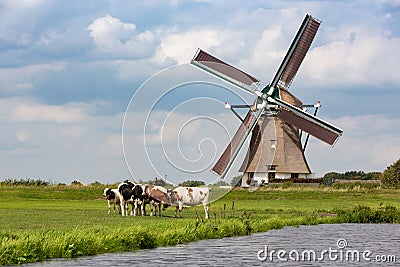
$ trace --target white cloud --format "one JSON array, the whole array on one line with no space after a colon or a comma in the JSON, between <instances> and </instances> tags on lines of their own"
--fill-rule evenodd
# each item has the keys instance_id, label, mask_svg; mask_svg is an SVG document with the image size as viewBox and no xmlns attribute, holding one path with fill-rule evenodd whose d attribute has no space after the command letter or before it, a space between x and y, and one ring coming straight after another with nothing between
<instances>
[{"instance_id":1,"label":"white cloud","mask_svg":"<svg viewBox=\"0 0 400 267\"><path fill-rule=\"evenodd\" d=\"M1 177L54 179L61 182L71 182L76 179L86 183L92 182L99 179L104 182L115 182L130 177L124 164L122 153L121 134L122 114L117 114L113 116L103 115L90 115L91 111L96 109L95 104L79 103L71 103L59 106L42 104L32 101L14 98L12 99L1 99L0 107L0 130L3 138L0 142L0 161L8 167L2 170Z\"/></svg>"},{"instance_id":2,"label":"white cloud","mask_svg":"<svg viewBox=\"0 0 400 267\"><path fill-rule=\"evenodd\" d=\"M26 91L30 91L35 89L35 81L40 77L44 77L50 73L59 72L65 70L67 63L65 62L55 62L47 64L26 65L21 67L9 68L0 68L0 92L2 92L14 95L15 94L20 94Z\"/></svg>"},{"instance_id":3,"label":"white cloud","mask_svg":"<svg viewBox=\"0 0 400 267\"><path fill-rule=\"evenodd\" d=\"M82 121L87 118L85 111L81 108L72 104L62 106L52 105L47 105L35 103L28 101L15 98L10 99L6 98L7 99L0 99L1 113L0 120L3 121L26 122L44 122L67 123L78 122Z\"/></svg>"},{"instance_id":4,"label":"white cloud","mask_svg":"<svg viewBox=\"0 0 400 267\"><path fill-rule=\"evenodd\" d=\"M375 171L381 172L388 166L400 158L400 119L396 118L390 118L379 115L363 115L354 117L344 117L329 121L336 125L340 125L344 130L344 134L333 148L314 138L311 141L306 152L311 169L317 173L317 175L322 176L326 173L331 171L344 172L350 170L360 170L368 172Z\"/></svg>"},{"instance_id":5,"label":"white cloud","mask_svg":"<svg viewBox=\"0 0 400 267\"><path fill-rule=\"evenodd\" d=\"M400 83L400 77L398 74L400 71L400 55L397 48L400 47L400 38L390 37L386 36L382 30L366 25L359 27L339 31L347 40L335 40L316 48L312 49L308 54L302 66L302 80L309 80L308 84L311 86L327 86L331 87L343 85L348 86L363 86L374 86L381 87L385 85L396 85Z\"/></svg>"},{"instance_id":6,"label":"white cloud","mask_svg":"<svg viewBox=\"0 0 400 267\"><path fill-rule=\"evenodd\" d=\"M185 63L189 62L198 48L201 48L206 50L213 46L220 45L222 41L220 32L216 30L210 29L197 29L184 32L174 32L174 31L166 33L161 39L161 42L155 58L162 62L168 58L172 58L178 63Z\"/></svg>"},{"instance_id":7,"label":"white cloud","mask_svg":"<svg viewBox=\"0 0 400 267\"><path fill-rule=\"evenodd\" d=\"M19 130L16 132L16 136L18 140L18 141L22 142L26 142L29 139L30 135L29 130Z\"/></svg>"},{"instance_id":8,"label":"white cloud","mask_svg":"<svg viewBox=\"0 0 400 267\"><path fill-rule=\"evenodd\" d=\"M10 7L13 6L20 8L27 8L35 6L40 5L45 1L41 0L21 0L17 2L12 0L4 0L5 4Z\"/></svg>"},{"instance_id":9,"label":"white cloud","mask_svg":"<svg viewBox=\"0 0 400 267\"><path fill-rule=\"evenodd\" d=\"M158 40L154 34L150 31L146 31L139 33L136 32L136 25L132 23L123 23L120 19L107 15L106 16L95 19L87 28L100 54L104 53L115 57L128 58L140 58L150 56L153 54L155 47L158 42Z\"/></svg>"}]
</instances>

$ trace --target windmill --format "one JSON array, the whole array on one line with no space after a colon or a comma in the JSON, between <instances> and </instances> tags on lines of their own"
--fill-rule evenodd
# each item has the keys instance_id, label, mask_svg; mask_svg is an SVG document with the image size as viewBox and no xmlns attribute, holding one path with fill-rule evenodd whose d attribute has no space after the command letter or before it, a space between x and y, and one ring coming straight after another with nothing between
<instances>
[{"instance_id":1,"label":"windmill","mask_svg":"<svg viewBox=\"0 0 400 267\"><path fill-rule=\"evenodd\" d=\"M334 147L334 145L343 132L341 129L315 116L321 103L313 105L305 105L288 90L311 44L320 25L320 21L307 14L304 19L272 81L260 90L259 86L260 80L246 73L199 49L191 61L192 64L231 83L255 96L255 102L251 105L231 105L226 102L225 107L230 109L238 116L241 121L239 128L211 171L223 178L227 174L248 136L252 133L250 142L246 157L239 171L244 173L241 185L249 184L253 181L260 183L267 182L272 178L309 178L312 174L304 154L309 135L313 136ZM248 109L246 116L242 119L235 109L244 108ZM301 141L303 132L307 134L303 145ZM314 114L307 113L307 108L314 108Z\"/></svg>"}]
</instances>

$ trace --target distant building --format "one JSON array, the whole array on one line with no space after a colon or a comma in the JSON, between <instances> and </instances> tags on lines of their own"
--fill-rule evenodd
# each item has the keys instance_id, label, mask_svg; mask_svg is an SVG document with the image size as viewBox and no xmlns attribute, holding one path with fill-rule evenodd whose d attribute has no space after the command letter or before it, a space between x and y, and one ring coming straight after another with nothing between
<instances>
[{"instance_id":1,"label":"distant building","mask_svg":"<svg viewBox=\"0 0 400 267\"><path fill-rule=\"evenodd\" d=\"M152 184L157 186L161 186L165 187L166 186L171 184L168 184L163 178L159 178L155 177L155 178L152 182Z\"/></svg>"}]
</instances>

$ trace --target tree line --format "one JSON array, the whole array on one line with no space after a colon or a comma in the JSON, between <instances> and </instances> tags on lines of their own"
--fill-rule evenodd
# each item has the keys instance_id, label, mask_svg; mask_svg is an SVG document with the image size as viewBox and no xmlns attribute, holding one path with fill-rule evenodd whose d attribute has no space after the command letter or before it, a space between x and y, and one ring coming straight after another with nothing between
<instances>
[{"instance_id":1,"label":"tree line","mask_svg":"<svg viewBox=\"0 0 400 267\"><path fill-rule=\"evenodd\" d=\"M393 188L400 188L400 159L387 167L383 173L379 172L350 171L347 171L343 173L333 172L326 173L323 177L313 180L320 182L325 185L331 185L337 180L380 180L384 187ZM25 179L6 179L0 182L0 186L11 185L18 186L48 186L54 184L52 182L39 179L33 179L27 178ZM230 183L219 179L214 185L219 186L225 186L229 185L233 186L240 186L241 175L233 177ZM200 186L204 186L206 182L195 180L188 180L178 184L178 186L191 187ZM150 184L172 187L173 185L169 184L162 178L146 181ZM83 185L79 181L75 180L70 185L78 186ZM102 184L96 181L90 185L99 186ZM64 185L66 184L60 183L57 185ZM302 181L306 183L311 181ZM143 182L140 179L139 182Z\"/></svg>"}]
</instances>

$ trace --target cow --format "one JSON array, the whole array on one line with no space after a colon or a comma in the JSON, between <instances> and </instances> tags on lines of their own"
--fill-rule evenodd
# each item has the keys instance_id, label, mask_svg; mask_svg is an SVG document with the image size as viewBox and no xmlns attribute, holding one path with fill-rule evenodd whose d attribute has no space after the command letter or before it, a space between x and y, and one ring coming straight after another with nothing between
<instances>
[{"instance_id":1,"label":"cow","mask_svg":"<svg viewBox=\"0 0 400 267\"><path fill-rule=\"evenodd\" d=\"M210 188L188 187L178 187L173 190L170 190L169 193L171 201L171 205L176 206L175 215L176 218L178 209L180 214L180 218L182 218L182 210L184 206L196 206L201 204L204 206L205 214L205 218L208 219L209 217L209 205L210 195L211 191Z\"/></svg>"},{"instance_id":2,"label":"cow","mask_svg":"<svg viewBox=\"0 0 400 267\"><path fill-rule=\"evenodd\" d=\"M114 212L115 215L116 213L116 206L120 207L119 208L119 213L121 213L120 204L120 200L121 196L118 190L118 189L105 188L103 192L103 196L106 197L108 204L108 214L110 214L111 210L111 204L113 204Z\"/></svg>"},{"instance_id":3,"label":"cow","mask_svg":"<svg viewBox=\"0 0 400 267\"><path fill-rule=\"evenodd\" d=\"M160 186L148 185L144 187L146 188L144 193L147 197L150 203L150 216L153 216L153 207L155 207L155 211L154 215L157 216L162 216L161 209L161 205L163 204L165 210L171 203L170 198L168 192L168 190Z\"/></svg>"},{"instance_id":4,"label":"cow","mask_svg":"<svg viewBox=\"0 0 400 267\"><path fill-rule=\"evenodd\" d=\"M137 215L138 205L140 205L141 209L141 213L143 217L144 213L144 207L145 203L144 200L143 189L141 185L136 185L132 182L128 181L129 182L124 182L120 184L119 183L118 190L121 196L120 199L120 203L122 214L122 216L125 216L125 212L124 214L125 209L124 208L126 204L132 204L132 210L130 215L136 216Z\"/></svg>"}]
</instances>

